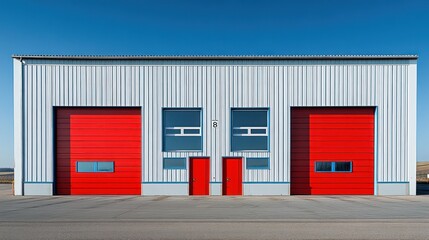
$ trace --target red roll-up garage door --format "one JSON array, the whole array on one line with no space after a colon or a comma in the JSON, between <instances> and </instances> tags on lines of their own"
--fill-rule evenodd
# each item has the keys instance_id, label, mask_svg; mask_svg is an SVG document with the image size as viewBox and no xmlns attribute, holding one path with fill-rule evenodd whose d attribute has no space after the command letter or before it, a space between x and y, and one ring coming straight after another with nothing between
<instances>
[{"instance_id":1,"label":"red roll-up garage door","mask_svg":"<svg viewBox=\"0 0 429 240\"><path fill-rule=\"evenodd\" d=\"M337 194L355 194L370 195L374 193L374 108L337 107L325 108L292 108L291 131L292 138L291 149L291 194L324 194L328 195Z\"/></svg>"},{"instance_id":2,"label":"red roll-up garage door","mask_svg":"<svg viewBox=\"0 0 429 240\"><path fill-rule=\"evenodd\" d=\"M141 195L141 113L140 108L56 108L56 180L55 184L56 194L65 195L76 194Z\"/></svg>"}]
</instances>

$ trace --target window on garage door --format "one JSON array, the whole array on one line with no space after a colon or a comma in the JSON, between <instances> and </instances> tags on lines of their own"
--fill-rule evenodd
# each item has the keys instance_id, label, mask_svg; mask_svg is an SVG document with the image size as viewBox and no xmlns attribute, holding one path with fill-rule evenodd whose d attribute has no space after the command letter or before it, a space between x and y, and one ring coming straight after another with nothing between
<instances>
[{"instance_id":1,"label":"window on garage door","mask_svg":"<svg viewBox=\"0 0 429 240\"><path fill-rule=\"evenodd\" d=\"M163 111L163 152L178 151L202 151L202 136L201 109L187 108L176 109L165 108Z\"/></svg>"},{"instance_id":2,"label":"window on garage door","mask_svg":"<svg viewBox=\"0 0 429 240\"><path fill-rule=\"evenodd\" d=\"M232 109L231 120L231 151L269 151L269 138L268 115L268 109L264 108L236 108Z\"/></svg>"}]
</instances>

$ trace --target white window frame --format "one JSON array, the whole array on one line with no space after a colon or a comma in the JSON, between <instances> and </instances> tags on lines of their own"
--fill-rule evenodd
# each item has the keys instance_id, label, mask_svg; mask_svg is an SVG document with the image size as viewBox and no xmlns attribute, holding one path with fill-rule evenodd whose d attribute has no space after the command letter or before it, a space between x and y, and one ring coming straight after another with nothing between
<instances>
[{"instance_id":1,"label":"white window frame","mask_svg":"<svg viewBox=\"0 0 429 240\"><path fill-rule=\"evenodd\" d=\"M239 129L241 130L246 129L247 131L247 133L233 133L233 136L268 136L268 127L234 127L233 130L237 130ZM265 133L252 133L252 130L261 130L259 129L264 129L265 131Z\"/></svg>"},{"instance_id":2,"label":"white window frame","mask_svg":"<svg viewBox=\"0 0 429 240\"><path fill-rule=\"evenodd\" d=\"M179 131L181 132L176 134L172 133L168 133L167 135L167 131L165 131L164 135L167 136L202 136L201 131L201 127L166 127L165 130L181 130ZM198 130L198 133L185 133L185 130Z\"/></svg>"}]
</instances>

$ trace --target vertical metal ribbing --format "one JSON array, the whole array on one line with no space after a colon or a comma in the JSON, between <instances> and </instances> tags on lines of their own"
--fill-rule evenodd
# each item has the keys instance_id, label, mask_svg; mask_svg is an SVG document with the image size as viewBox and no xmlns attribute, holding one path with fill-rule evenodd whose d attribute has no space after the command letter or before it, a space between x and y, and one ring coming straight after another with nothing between
<instances>
[{"instance_id":1,"label":"vertical metal ribbing","mask_svg":"<svg viewBox=\"0 0 429 240\"><path fill-rule=\"evenodd\" d=\"M163 65L121 65L114 61L100 62L96 65L78 61L74 62L60 61L47 65L35 62L23 66L24 140L25 181L53 181L53 133L52 128L53 106L142 106L143 170L142 177L143 181L187 181L187 170L178 170L164 174L162 163L162 156L211 156L212 175L216 181L220 181L222 156L232 155L239 156L270 156L271 170L252 171L245 170L245 181L289 181L290 137L290 106L378 106L379 120L378 139L380 144L378 159L378 181L408 181L407 158L408 150L405 146L407 141L408 81L407 64L367 63L363 64L338 61L326 63L322 61L307 61L301 65L286 61L269 64L249 64L245 61L232 63L227 61L210 64L203 61L181 62L181 65L174 61ZM162 107L202 107L204 116L204 152L174 153L162 153L162 140L161 136L162 120ZM271 146L270 153L239 153L230 151L230 107L270 107ZM220 129L213 130L210 125L213 119L220 120Z\"/></svg>"}]
</instances>

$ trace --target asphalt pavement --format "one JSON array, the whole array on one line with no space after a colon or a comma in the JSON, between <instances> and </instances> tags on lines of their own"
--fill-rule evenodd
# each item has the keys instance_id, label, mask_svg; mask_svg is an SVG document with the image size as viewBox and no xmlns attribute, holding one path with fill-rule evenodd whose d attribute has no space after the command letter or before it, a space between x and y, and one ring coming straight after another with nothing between
<instances>
[{"instance_id":1,"label":"asphalt pavement","mask_svg":"<svg viewBox=\"0 0 429 240\"><path fill-rule=\"evenodd\" d=\"M409 196L291 196L237 197L215 196L206 197L134 196L58 196L46 197L24 196L12 196L10 185L0 184L0 239L171 239L429 239L429 195Z\"/></svg>"}]
</instances>

